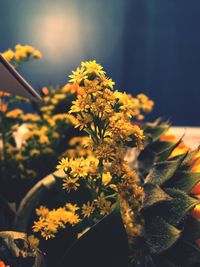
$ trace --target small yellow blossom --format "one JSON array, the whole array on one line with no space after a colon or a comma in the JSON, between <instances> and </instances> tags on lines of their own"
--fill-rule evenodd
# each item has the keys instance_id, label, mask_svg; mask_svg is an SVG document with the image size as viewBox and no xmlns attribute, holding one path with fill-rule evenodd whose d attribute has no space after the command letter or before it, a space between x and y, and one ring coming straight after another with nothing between
<instances>
[{"instance_id":1,"label":"small yellow blossom","mask_svg":"<svg viewBox=\"0 0 200 267\"><path fill-rule=\"evenodd\" d=\"M12 110L8 112L7 111L6 117L16 119L16 118L20 118L23 113L24 112L20 109L14 109Z\"/></svg>"},{"instance_id":2,"label":"small yellow blossom","mask_svg":"<svg viewBox=\"0 0 200 267\"><path fill-rule=\"evenodd\" d=\"M3 53L2 54L2 55L6 60L10 62L13 58L14 56L14 52L10 49L8 50Z\"/></svg>"},{"instance_id":3,"label":"small yellow blossom","mask_svg":"<svg viewBox=\"0 0 200 267\"><path fill-rule=\"evenodd\" d=\"M80 185L78 182L79 179L78 178L74 178L66 177L67 178L63 179L63 189L67 189L66 190L68 193L72 190L76 191Z\"/></svg>"},{"instance_id":4,"label":"small yellow blossom","mask_svg":"<svg viewBox=\"0 0 200 267\"><path fill-rule=\"evenodd\" d=\"M87 203L83 204L82 209L82 214L84 218L89 218L92 214L94 212L95 208L93 204L94 203L90 203L89 200Z\"/></svg>"},{"instance_id":5,"label":"small yellow blossom","mask_svg":"<svg viewBox=\"0 0 200 267\"><path fill-rule=\"evenodd\" d=\"M105 73L105 71L104 71L102 66L95 61L97 60L92 60L94 61L90 61L82 62L81 65L84 69L85 66L86 70L86 73L91 74L93 73L97 75L104 75Z\"/></svg>"},{"instance_id":6,"label":"small yellow blossom","mask_svg":"<svg viewBox=\"0 0 200 267\"><path fill-rule=\"evenodd\" d=\"M83 79L87 79L88 78L87 73L83 67L79 68L79 67L74 71L72 71L72 75L69 75L69 77L70 79L71 77L70 82L75 83L80 83Z\"/></svg>"},{"instance_id":7,"label":"small yellow blossom","mask_svg":"<svg viewBox=\"0 0 200 267\"><path fill-rule=\"evenodd\" d=\"M48 215L49 211L49 209L44 206L40 206L40 207L36 209L36 214L42 218L44 218Z\"/></svg>"},{"instance_id":8,"label":"small yellow blossom","mask_svg":"<svg viewBox=\"0 0 200 267\"><path fill-rule=\"evenodd\" d=\"M107 173L103 173L102 176L102 181L103 185L105 185L106 186L109 182L110 184L111 179L112 181L112 177L110 173L111 172L105 172Z\"/></svg>"}]
</instances>

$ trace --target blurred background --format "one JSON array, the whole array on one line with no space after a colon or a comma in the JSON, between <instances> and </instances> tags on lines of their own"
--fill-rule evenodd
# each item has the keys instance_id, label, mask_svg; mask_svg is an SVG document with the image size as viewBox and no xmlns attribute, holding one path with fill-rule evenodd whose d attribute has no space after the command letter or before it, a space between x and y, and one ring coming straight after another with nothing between
<instances>
[{"instance_id":1,"label":"blurred background","mask_svg":"<svg viewBox=\"0 0 200 267\"><path fill-rule=\"evenodd\" d=\"M50 83L55 84L65 84L72 69L76 68L81 61L96 59L98 63L102 64L110 77L115 81L117 89L135 94L142 92L146 94L155 101L155 108L153 114L148 119L160 116L171 120L174 125L183 126L200 126L200 0L191 1L183 0L58 0L0 0L0 52L12 48L18 43L32 45L41 51L43 55L42 60L24 64L19 70L22 75L37 89Z\"/></svg>"}]
</instances>

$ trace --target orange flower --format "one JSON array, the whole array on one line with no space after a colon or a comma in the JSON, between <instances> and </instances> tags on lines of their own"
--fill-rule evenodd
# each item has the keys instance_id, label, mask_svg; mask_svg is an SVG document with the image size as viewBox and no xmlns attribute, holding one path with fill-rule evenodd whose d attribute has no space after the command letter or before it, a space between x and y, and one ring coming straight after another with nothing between
<instances>
[{"instance_id":1,"label":"orange flower","mask_svg":"<svg viewBox=\"0 0 200 267\"><path fill-rule=\"evenodd\" d=\"M7 110L7 105L4 103L3 102L0 106L0 111L2 112L6 112Z\"/></svg>"},{"instance_id":2,"label":"orange flower","mask_svg":"<svg viewBox=\"0 0 200 267\"><path fill-rule=\"evenodd\" d=\"M11 267L7 265L5 265L5 264L1 259L0 262L0 267Z\"/></svg>"},{"instance_id":3,"label":"orange flower","mask_svg":"<svg viewBox=\"0 0 200 267\"><path fill-rule=\"evenodd\" d=\"M186 153L191 150L183 143L185 142L181 142L173 151L169 157L170 158L172 158L179 155ZM165 142L177 143L178 141L177 137L170 133L172 132L168 131L160 137L160 141Z\"/></svg>"},{"instance_id":4,"label":"orange flower","mask_svg":"<svg viewBox=\"0 0 200 267\"><path fill-rule=\"evenodd\" d=\"M41 90L44 95L48 95L49 91L47 87L43 87Z\"/></svg>"},{"instance_id":5,"label":"orange flower","mask_svg":"<svg viewBox=\"0 0 200 267\"><path fill-rule=\"evenodd\" d=\"M198 198L198 194L200 197L200 182L199 182L192 188L191 193L191 194L196 195Z\"/></svg>"},{"instance_id":6,"label":"orange flower","mask_svg":"<svg viewBox=\"0 0 200 267\"><path fill-rule=\"evenodd\" d=\"M160 137L160 141L165 142L172 142L176 143L178 140L174 135L169 132L171 131L168 131Z\"/></svg>"},{"instance_id":7,"label":"orange flower","mask_svg":"<svg viewBox=\"0 0 200 267\"><path fill-rule=\"evenodd\" d=\"M198 159L197 159L192 167L191 171L194 172L200 172L200 158Z\"/></svg>"},{"instance_id":8,"label":"orange flower","mask_svg":"<svg viewBox=\"0 0 200 267\"><path fill-rule=\"evenodd\" d=\"M183 143L185 142L182 142L174 149L169 158L172 158L176 156L181 155L190 151L190 149Z\"/></svg>"},{"instance_id":9,"label":"orange flower","mask_svg":"<svg viewBox=\"0 0 200 267\"><path fill-rule=\"evenodd\" d=\"M68 92L72 94L76 94L74 93L80 94L80 88L78 84L76 83L72 84L68 83L62 88L61 87L61 91L64 93L67 93Z\"/></svg>"},{"instance_id":10,"label":"orange flower","mask_svg":"<svg viewBox=\"0 0 200 267\"><path fill-rule=\"evenodd\" d=\"M194 217L192 218L199 219L200 219L200 204L199 204L195 206L191 213L191 215Z\"/></svg>"}]
</instances>

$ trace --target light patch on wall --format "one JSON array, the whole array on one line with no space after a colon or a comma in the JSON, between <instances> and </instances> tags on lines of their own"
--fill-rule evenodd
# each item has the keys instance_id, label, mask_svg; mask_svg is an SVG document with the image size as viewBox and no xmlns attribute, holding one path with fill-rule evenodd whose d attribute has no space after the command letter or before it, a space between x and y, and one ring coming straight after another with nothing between
<instances>
[{"instance_id":1,"label":"light patch on wall","mask_svg":"<svg viewBox=\"0 0 200 267\"><path fill-rule=\"evenodd\" d=\"M63 59L63 56L69 59L67 60L72 60L74 54L81 56L83 54L81 42L81 23L79 19L78 13L73 10L69 9L63 11L61 9L57 10L51 10L47 11L33 23L33 34L36 34L33 38L35 44L38 44L38 47L45 53L45 57L48 58L48 61L53 61L54 64L58 62Z\"/></svg>"}]
</instances>

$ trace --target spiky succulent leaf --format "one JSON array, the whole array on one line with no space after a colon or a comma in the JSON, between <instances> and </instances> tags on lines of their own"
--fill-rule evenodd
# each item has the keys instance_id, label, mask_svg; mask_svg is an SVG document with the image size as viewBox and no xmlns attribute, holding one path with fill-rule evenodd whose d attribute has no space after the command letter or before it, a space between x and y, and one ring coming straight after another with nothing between
<instances>
[{"instance_id":1,"label":"spiky succulent leaf","mask_svg":"<svg viewBox=\"0 0 200 267\"><path fill-rule=\"evenodd\" d=\"M177 228L172 225L171 225L161 218L161 217L158 216L151 220L152 221L147 221L146 224L145 233L146 243L151 253L155 254L159 254L168 249L179 239L181 232Z\"/></svg>"},{"instance_id":2,"label":"spiky succulent leaf","mask_svg":"<svg viewBox=\"0 0 200 267\"><path fill-rule=\"evenodd\" d=\"M193 198L189 196L184 192L176 189L170 188L169 188L165 190L167 194L168 194L174 199L171 201L166 203L165 205L165 209L161 209L160 213L161 213L163 218L169 223L175 226L178 226L184 219L188 213L193 207L199 203L200 203L200 200Z\"/></svg>"},{"instance_id":3,"label":"spiky succulent leaf","mask_svg":"<svg viewBox=\"0 0 200 267\"><path fill-rule=\"evenodd\" d=\"M177 189L179 189L189 194L194 186L200 181L200 173L197 172L195 173L184 171L177 171L173 178L173 181L169 181L169 184L167 184Z\"/></svg>"},{"instance_id":4,"label":"spiky succulent leaf","mask_svg":"<svg viewBox=\"0 0 200 267\"><path fill-rule=\"evenodd\" d=\"M175 148L179 146L179 145L182 141L182 136L175 144L173 143L169 143L169 142L167 143L168 145L165 150L158 152L156 156L156 161L158 162L167 160L168 158L174 150ZM167 142L160 142L160 144L165 143Z\"/></svg>"},{"instance_id":5,"label":"spiky succulent leaf","mask_svg":"<svg viewBox=\"0 0 200 267\"><path fill-rule=\"evenodd\" d=\"M174 174L177 170L184 159L185 157L185 155L183 155L174 160L170 160L161 162L155 163L147 176L145 180L145 183L151 183L159 185L161 185L170 179Z\"/></svg>"},{"instance_id":6,"label":"spiky succulent leaf","mask_svg":"<svg viewBox=\"0 0 200 267\"><path fill-rule=\"evenodd\" d=\"M163 202L168 201L173 199L164 191L157 185L151 184L145 184L144 188L145 194L144 200L143 203L143 208L147 208L152 206L161 202Z\"/></svg>"}]
</instances>

